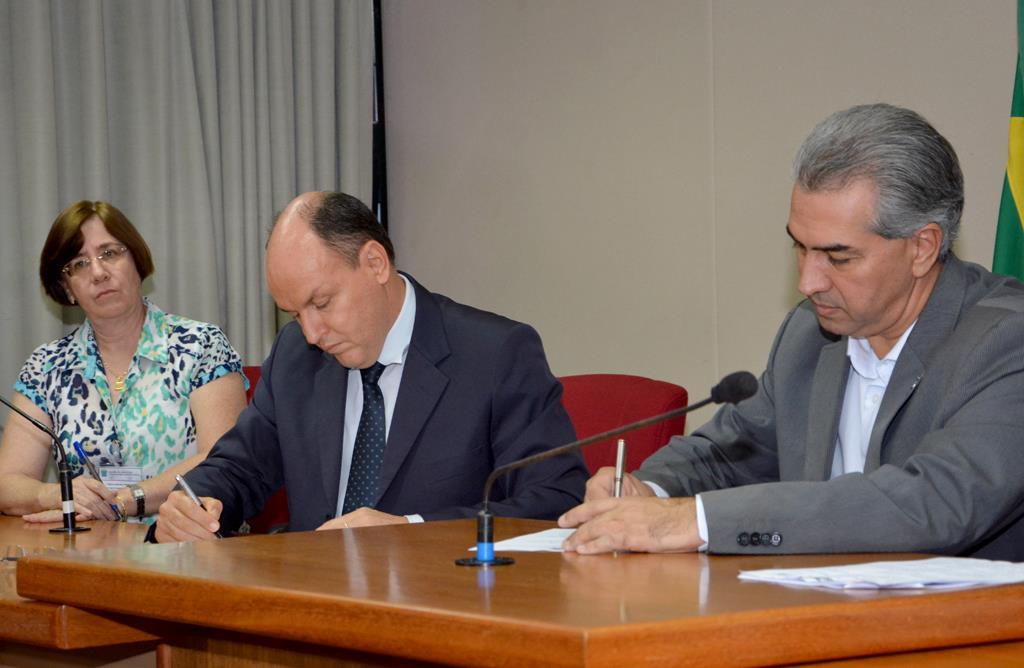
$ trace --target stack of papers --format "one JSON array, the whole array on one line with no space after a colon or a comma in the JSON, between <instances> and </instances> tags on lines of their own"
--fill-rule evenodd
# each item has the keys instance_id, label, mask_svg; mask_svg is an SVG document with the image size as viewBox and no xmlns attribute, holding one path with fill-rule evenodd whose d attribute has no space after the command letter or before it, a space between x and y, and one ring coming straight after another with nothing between
<instances>
[{"instance_id":1,"label":"stack of papers","mask_svg":"<svg viewBox=\"0 0 1024 668\"><path fill-rule=\"evenodd\" d=\"M740 580L834 589L945 589L1006 584L1024 582L1024 563L953 557L939 557L921 560L876 562L832 567L752 570L739 572Z\"/></svg>"}]
</instances>

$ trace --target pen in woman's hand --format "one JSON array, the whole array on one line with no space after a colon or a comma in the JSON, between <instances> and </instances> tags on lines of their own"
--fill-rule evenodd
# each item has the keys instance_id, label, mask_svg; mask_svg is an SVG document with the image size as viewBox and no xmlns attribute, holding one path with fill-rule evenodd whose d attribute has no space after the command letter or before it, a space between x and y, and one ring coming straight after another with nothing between
<instances>
[{"instance_id":1,"label":"pen in woman's hand","mask_svg":"<svg viewBox=\"0 0 1024 668\"><path fill-rule=\"evenodd\" d=\"M102 483L100 475L94 464L91 461L78 441L72 441L73 448L86 469L94 479ZM124 519L122 514L118 505L111 503L110 506L115 514L115 518L119 521Z\"/></svg>"}]
</instances>

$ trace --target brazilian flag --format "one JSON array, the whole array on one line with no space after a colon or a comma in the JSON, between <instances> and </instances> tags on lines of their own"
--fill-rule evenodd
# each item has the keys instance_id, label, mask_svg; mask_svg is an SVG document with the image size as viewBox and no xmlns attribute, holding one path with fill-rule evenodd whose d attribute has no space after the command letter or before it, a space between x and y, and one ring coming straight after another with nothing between
<instances>
[{"instance_id":1,"label":"brazilian flag","mask_svg":"<svg viewBox=\"0 0 1024 668\"><path fill-rule=\"evenodd\" d=\"M1018 0L1017 15L1018 39L1018 54L1009 128L1009 153L999 213L993 263L993 272L1008 275L1024 280L1024 186L1024 88L1022 84L1022 40L1024 33L1024 0Z\"/></svg>"}]
</instances>

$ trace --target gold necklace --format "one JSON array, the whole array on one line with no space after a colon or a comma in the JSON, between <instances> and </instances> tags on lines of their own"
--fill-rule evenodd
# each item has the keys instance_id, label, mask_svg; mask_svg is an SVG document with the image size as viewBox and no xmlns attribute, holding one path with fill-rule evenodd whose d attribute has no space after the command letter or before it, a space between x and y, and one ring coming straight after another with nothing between
<instances>
[{"instance_id":1,"label":"gold necklace","mask_svg":"<svg viewBox=\"0 0 1024 668\"><path fill-rule=\"evenodd\" d=\"M115 392L119 394L123 393L126 385L125 381L130 371L130 364L121 374L112 373L108 374L108 384L111 377L113 381L112 387Z\"/></svg>"}]
</instances>

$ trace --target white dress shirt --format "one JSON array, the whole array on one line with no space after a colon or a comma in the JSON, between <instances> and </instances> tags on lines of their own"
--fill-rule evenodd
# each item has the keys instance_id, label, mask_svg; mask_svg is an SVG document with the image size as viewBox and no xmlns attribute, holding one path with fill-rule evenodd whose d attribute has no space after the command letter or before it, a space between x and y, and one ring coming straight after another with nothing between
<instances>
[{"instance_id":1,"label":"white dress shirt","mask_svg":"<svg viewBox=\"0 0 1024 668\"><path fill-rule=\"evenodd\" d=\"M399 314L387 335L380 355L377 361L386 367L378 381L384 400L386 438L390 431L390 426L400 387L402 376L415 321L416 301L414 288L406 277L399 274L405 284L405 294L403 304ZM363 394L361 373L359 369L350 369L348 373L339 489L336 516L340 516L342 512L356 436L363 406ZM410 522L423 521L419 515L407 516Z\"/></svg>"},{"instance_id":2,"label":"white dress shirt","mask_svg":"<svg viewBox=\"0 0 1024 668\"><path fill-rule=\"evenodd\" d=\"M849 337L847 351L851 366L844 397L837 440L830 477L834 478L847 473L863 472L869 441L878 412L897 360L914 326L916 320L904 333L884 358L879 359L867 339Z\"/></svg>"}]
</instances>

